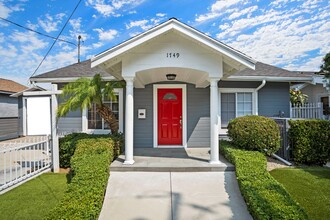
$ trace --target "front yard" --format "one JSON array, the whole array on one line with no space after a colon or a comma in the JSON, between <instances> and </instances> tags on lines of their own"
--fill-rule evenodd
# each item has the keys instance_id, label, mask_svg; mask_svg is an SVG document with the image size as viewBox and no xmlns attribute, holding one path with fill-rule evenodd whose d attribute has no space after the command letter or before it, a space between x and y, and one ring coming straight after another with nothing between
<instances>
[{"instance_id":1,"label":"front yard","mask_svg":"<svg viewBox=\"0 0 330 220\"><path fill-rule=\"evenodd\" d=\"M320 220L325 219L329 219L330 213L330 168L316 167L307 167L305 168L291 168L277 169L270 172L273 177L279 182L283 184L286 189L290 194L305 210L308 214L311 219L315 219Z\"/></svg>"},{"instance_id":2,"label":"front yard","mask_svg":"<svg viewBox=\"0 0 330 220\"><path fill-rule=\"evenodd\" d=\"M33 220L44 219L52 208L61 200L67 187L67 183L66 174L45 173L38 177L2 195L0 195L0 219L5 220L20 219L29 220L29 219Z\"/></svg>"}]
</instances>

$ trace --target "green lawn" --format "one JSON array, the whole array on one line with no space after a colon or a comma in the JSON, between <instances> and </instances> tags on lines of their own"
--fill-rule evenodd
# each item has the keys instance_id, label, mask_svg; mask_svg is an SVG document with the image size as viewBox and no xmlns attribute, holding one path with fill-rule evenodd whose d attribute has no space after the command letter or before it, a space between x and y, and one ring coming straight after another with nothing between
<instances>
[{"instance_id":1,"label":"green lawn","mask_svg":"<svg viewBox=\"0 0 330 220\"><path fill-rule=\"evenodd\" d=\"M284 186L295 200L305 209L311 219L319 220L326 219L330 219L330 168L314 167L310 167L306 168L293 168L277 169L270 172L273 177L278 181L284 185Z\"/></svg>"},{"instance_id":2,"label":"green lawn","mask_svg":"<svg viewBox=\"0 0 330 220\"><path fill-rule=\"evenodd\" d=\"M18 187L0 196L0 220L7 220L22 219L26 220L30 219L32 220L43 219L48 213L59 201L62 197L67 186L66 174L45 173L34 179L25 183Z\"/></svg>"}]
</instances>

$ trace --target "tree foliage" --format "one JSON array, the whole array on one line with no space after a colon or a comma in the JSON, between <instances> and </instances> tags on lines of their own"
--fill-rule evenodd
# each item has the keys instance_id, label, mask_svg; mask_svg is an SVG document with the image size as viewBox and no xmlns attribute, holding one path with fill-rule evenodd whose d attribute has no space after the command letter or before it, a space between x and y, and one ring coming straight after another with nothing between
<instances>
[{"instance_id":1,"label":"tree foliage","mask_svg":"<svg viewBox=\"0 0 330 220\"><path fill-rule=\"evenodd\" d=\"M62 89L63 93L60 95L66 100L60 104L57 113L57 117L62 117L66 115L71 111L74 111L78 109L82 110L86 108L89 109L94 105L96 106L96 111L109 125L111 133L117 133L119 127L118 122L114 114L109 106L105 105L103 100L115 100L116 98L114 91L114 88L122 86L122 82L118 82L110 81L106 82L102 80L101 74L97 74L92 78L80 78L73 82L66 84Z\"/></svg>"},{"instance_id":2,"label":"tree foliage","mask_svg":"<svg viewBox=\"0 0 330 220\"><path fill-rule=\"evenodd\" d=\"M295 105L301 105L307 102L308 98L309 97L305 94L304 94L299 90L290 89L290 102Z\"/></svg>"},{"instance_id":3,"label":"tree foliage","mask_svg":"<svg viewBox=\"0 0 330 220\"><path fill-rule=\"evenodd\" d=\"M326 79L327 78L330 78L330 52L328 52L323 59L323 64L320 66L321 70L320 72L325 74Z\"/></svg>"}]
</instances>

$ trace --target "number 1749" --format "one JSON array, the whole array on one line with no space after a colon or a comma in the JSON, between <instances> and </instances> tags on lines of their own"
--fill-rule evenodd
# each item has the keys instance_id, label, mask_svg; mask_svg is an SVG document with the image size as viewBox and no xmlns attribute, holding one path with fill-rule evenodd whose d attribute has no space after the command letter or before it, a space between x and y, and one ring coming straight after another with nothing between
<instances>
[{"instance_id":1,"label":"number 1749","mask_svg":"<svg viewBox=\"0 0 330 220\"><path fill-rule=\"evenodd\" d=\"M181 53L167 53L166 56L168 58L179 58L180 54Z\"/></svg>"}]
</instances>

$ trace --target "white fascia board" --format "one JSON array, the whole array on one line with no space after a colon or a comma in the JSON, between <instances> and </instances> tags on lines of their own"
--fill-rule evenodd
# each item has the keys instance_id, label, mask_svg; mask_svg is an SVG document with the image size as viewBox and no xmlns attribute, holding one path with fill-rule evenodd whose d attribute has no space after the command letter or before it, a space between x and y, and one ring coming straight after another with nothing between
<instances>
[{"instance_id":1,"label":"white fascia board","mask_svg":"<svg viewBox=\"0 0 330 220\"><path fill-rule=\"evenodd\" d=\"M256 61L240 52L235 50L224 44L194 29L187 25L176 20L170 20L162 24L133 38L98 55L91 59L92 60L91 65L92 68L101 64L117 56L122 54L131 49L143 43L172 29L176 30L194 39L233 59L254 70Z\"/></svg>"},{"instance_id":2,"label":"white fascia board","mask_svg":"<svg viewBox=\"0 0 330 220\"><path fill-rule=\"evenodd\" d=\"M231 77L221 79L224 81L251 81L262 80L271 81L292 82L309 82L313 80L313 78L311 77L281 77L263 76L229 76Z\"/></svg>"},{"instance_id":3,"label":"white fascia board","mask_svg":"<svg viewBox=\"0 0 330 220\"><path fill-rule=\"evenodd\" d=\"M72 82L82 77L69 77L67 78L34 78L30 79L31 81L32 82L39 83L43 82L42 83L50 82L48 83L59 83ZM110 76L108 77L102 77L103 80L107 81L116 80L116 78L114 77ZM93 78L91 77L83 77L86 78Z\"/></svg>"},{"instance_id":4,"label":"white fascia board","mask_svg":"<svg viewBox=\"0 0 330 220\"><path fill-rule=\"evenodd\" d=\"M25 92L31 92L39 89L41 91L47 91L47 90L41 87L34 85L36 86L31 87L16 93L12 94L11 97L18 97L24 93Z\"/></svg>"},{"instance_id":5,"label":"white fascia board","mask_svg":"<svg viewBox=\"0 0 330 220\"><path fill-rule=\"evenodd\" d=\"M56 95L60 94L63 92L60 90L56 90L58 91L35 91L23 92L23 96L41 96Z\"/></svg>"}]
</instances>

